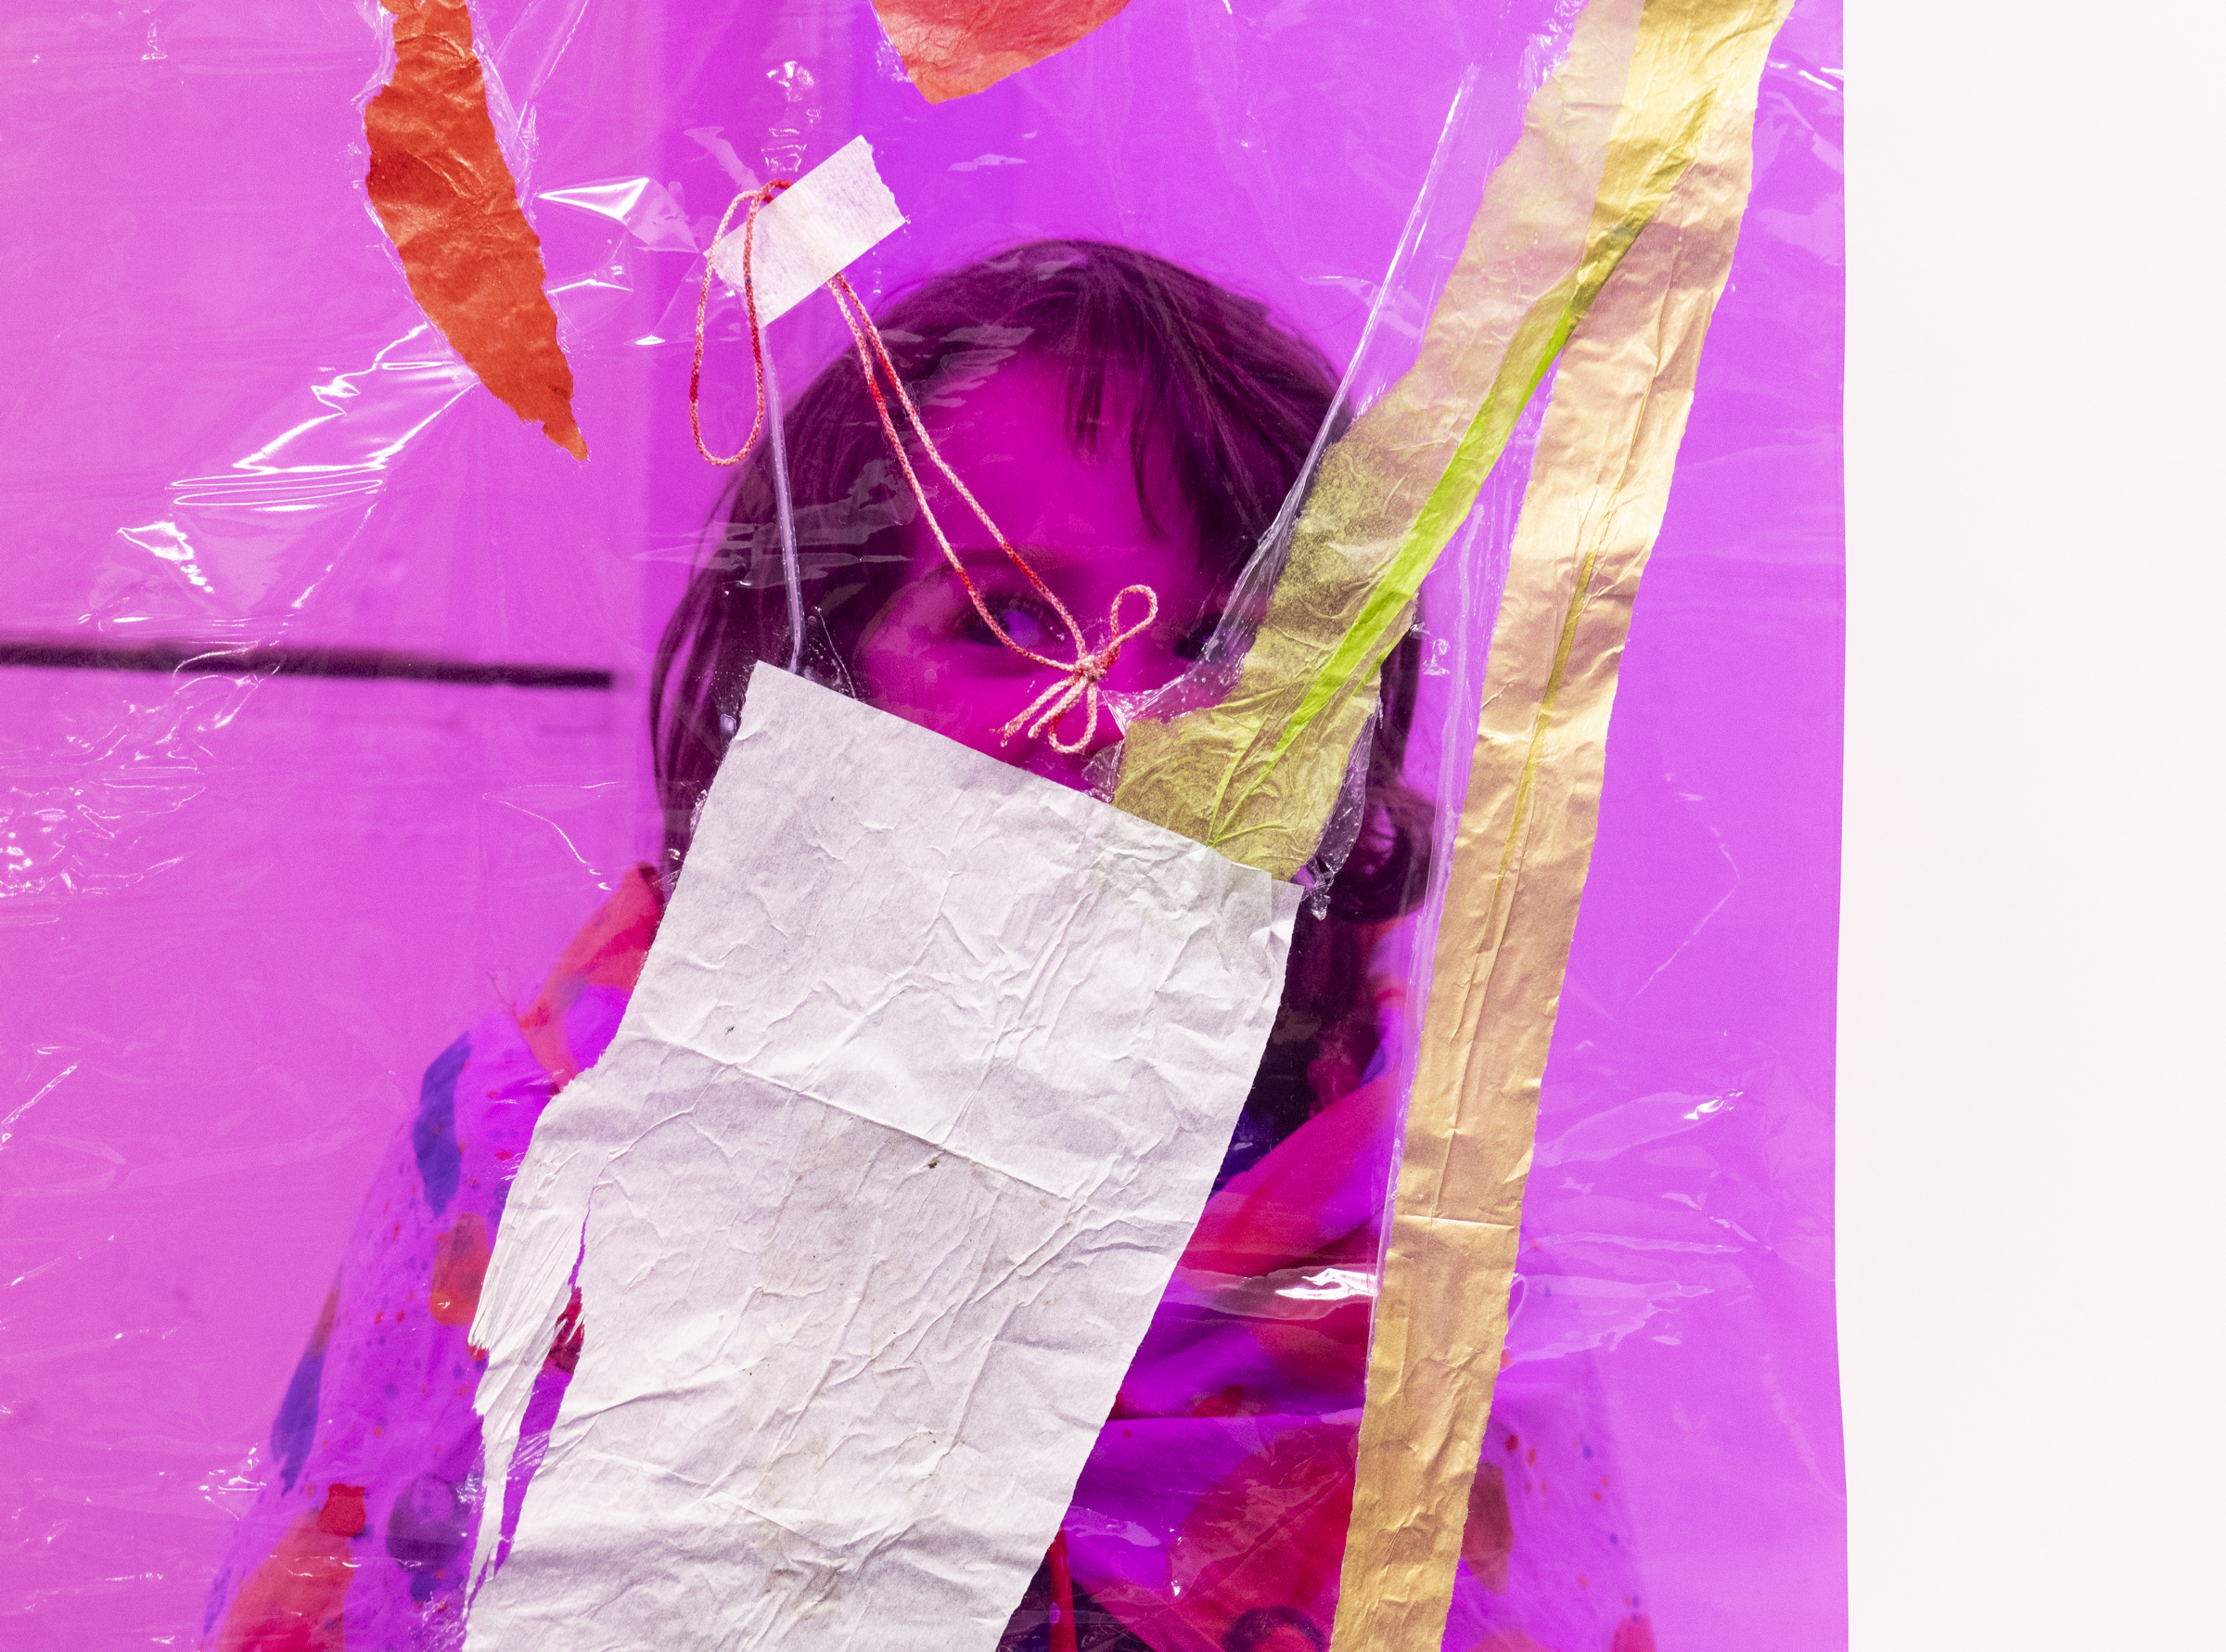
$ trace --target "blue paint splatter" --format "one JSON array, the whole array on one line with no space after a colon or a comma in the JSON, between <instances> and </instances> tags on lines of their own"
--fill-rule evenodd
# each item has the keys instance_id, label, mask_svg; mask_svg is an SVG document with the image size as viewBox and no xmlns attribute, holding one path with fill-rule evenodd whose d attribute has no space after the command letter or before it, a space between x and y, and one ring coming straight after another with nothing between
<instances>
[{"instance_id":1,"label":"blue paint splatter","mask_svg":"<svg viewBox=\"0 0 2226 1652\"><path fill-rule=\"evenodd\" d=\"M212 1633L219 1610L225 1603L228 1594L231 1573L228 1568L218 1574L207 1600L204 1611L203 1632L204 1637Z\"/></svg>"},{"instance_id":2,"label":"blue paint splatter","mask_svg":"<svg viewBox=\"0 0 2226 1652\"><path fill-rule=\"evenodd\" d=\"M313 1338L297 1364L273 1426L272 1447L286 1490L291 1490L304 1465L316 1422L326 1339L321 1335Z\"/></svg>"},{"instance_id":3,"label":"blue paint splatter","mask_svg":"<svg viewBox=\"0 0 2226 1652\"><path fill-rule=\"evenodd\" d=\"M461 1037L430 1064L422 1082L418 1114L412 1130L413 1146L429 1204L438 1216L456 1192L460 1175L460 1150L454 1135L454 1092L457 1079L471 1052L469 1035Z\"/></svg>"},{"instance_id":4,"label":"blue paint splatter","mask_svg":"<svg viewBox=\"0 0 2226 1652\"><path fill-rule=\"evenodd\" d=\"M469 1540L469 1511L451 1482L433 1473L417 1476L397 1497L390 1515L387 1530L388 1554L410 1575L410 1594L422 1607L443 1582L443 1574Z\"/></svg>"}]
</instances>

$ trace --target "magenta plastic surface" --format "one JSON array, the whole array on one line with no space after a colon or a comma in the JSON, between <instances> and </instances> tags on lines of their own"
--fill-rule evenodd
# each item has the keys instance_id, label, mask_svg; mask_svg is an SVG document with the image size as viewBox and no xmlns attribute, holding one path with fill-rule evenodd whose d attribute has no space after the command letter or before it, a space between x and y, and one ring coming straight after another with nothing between
<instances>
[{"instance_id":1,"label":"magenta plastic surface","mask_svg":"<svg viewBox=\"0 0 2226 1652\"><path fill-rule=\"evenodd\" d=\"M124 15L32 2L0 23L0 170L10 223L0 428L9 593L0 663L0 1644L190 1646L235 1524L275 1473L271 1427L384 1152L417 1107L421 1075L463 1029L529 1001L565 943L659 842L643 708L650 651L700 546L719 481L688 445L684 390L699 243L739 180L807 165L864 131L913 224L852 272L871 296L1028 237L1080 234L1138 243L1260 299L1343 365L1404 221L1460 72L1472 60L1503 149L1570 8L1524 0L1499 8L1143 0L1082 45L975 98L929 109L900 77L864 0L764 5L533 0L478 9L499 128L544 250L592 461L579 466L480 390L426 323L365 199L361 102L384 78L377 6L168 4ZM1599 838L1546 1082L1500 1415L1543 1419L1502 1453L1511 1490L1534 1465L1613 1460L1618 1568L1664 1651L1784 1652L1844 1645L1843 1498L1832 1309L1831 1082L1839 765L1839 102L1837 6L1803 0L1764 74L1754 196L1622 668ZM505 683L91 668L177 639L460 661ZM785 383L800 387L838 341L833 313L810 307L775 332ZM730 448L748 410L732 306L713 351L727 395L711 439ZM518 667L565 667L570 686L519 686Z\"/></svg>"}]
</instances>

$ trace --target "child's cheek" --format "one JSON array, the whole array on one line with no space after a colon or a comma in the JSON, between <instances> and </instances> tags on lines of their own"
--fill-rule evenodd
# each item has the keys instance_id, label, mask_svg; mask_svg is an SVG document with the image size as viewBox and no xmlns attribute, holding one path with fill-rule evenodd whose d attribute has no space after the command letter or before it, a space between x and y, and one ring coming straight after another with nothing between
<instances>
[{"instance_id":1,"label":"child's cheek","mask_svg":"<svg viewBox=\"0 0 2226 1652\"><path fill-rule=\"evenodd\" d=\"M885 625L860 653L866 697L879 709L994 755L994 724L987 746L979 738L985 707L993 698L993 688L953 668L948 645L939 647L925 628L899 623Z\"/></svg>"}]
</instances>

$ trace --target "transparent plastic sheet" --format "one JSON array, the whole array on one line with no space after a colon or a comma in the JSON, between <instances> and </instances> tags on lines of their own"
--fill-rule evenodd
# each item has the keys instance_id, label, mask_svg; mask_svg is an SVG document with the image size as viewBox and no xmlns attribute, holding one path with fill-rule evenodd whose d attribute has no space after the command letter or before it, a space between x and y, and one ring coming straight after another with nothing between
<instances>
[{"instance_id":1,"label":"transparent plastic sheet","mask_svg":"<svg viewBox=\"0 0 2226 1652\"><path fill-rule=\"evenodd\" d=\"M655 7L587 0L477 12L491 112L543 252L591 460L582 467L482 391L416 306L363 192L363 103L390 72L383 12L164 8L132 18L36 12L15 21L8 198L21 226L5 480L18 546L7 660L6 1240L9 1290L10 1636L88 1646L188 1645L222 1632L243 1579L311 1516L300 1566L345 1582L341 1645L446 1644L473 1443L452 1431L407 1475L390 1453L356 1511L330 1492L350 1431L438 1430L372 1371L342 1284L381 1236L365 1204L424 1190L469 1062L443 1058L465 1028L518 1029L511 1082L540 1096L607 1039L655 911L663 839L642 712L658 635L696 565L741 554L685 431L688 332L703 243L736 188L801 170L864 131L912 223L851 271L874 303L1003 246L1055 234L1133 244L1255 297L1342 371L1412 212L1453 91L1473 64L1482 160L1505 147L1572 11L1140 5L1061 55L965 102L923 105L864 6ZM1821 1646L1842 1639L1837 1423L1830 1317L1829 1086L1838 648L1836 13L1797 9L1764 77L1756 190L1623 672L1600 835L1542 1105L1516 1303L1449 1646ZM1357 1216L1287 1257L1187 1258L1066 1524L1085 1635L1142 1634L1150 1646L1299 1644L1306 1631L1244 1614L1286 1607L1326 1630L1375 1260L1367 1216L1386 1136L1362 1127L1330 1157ZM1447 831L1526 456L1519 437L1425 595L1404 778ZM1282 1082L1320 1104L1397 1088L1425 946L1411 917L1375 938L1374 1027L1287 1039ZM750 413L739 304L714 305L711 444L731 451ZM848 339L816 299L770 334L791 403ZM857 546L804 500L798 554L825 582ZM469 1271L458 1205L423 1233L424 1268ZM1018 1645L1049 1645L1048 1570L1014 1628ZM422 1308L461 1349L455 1301ZM1274 1151L1239 1133L1234 1172Z\"/></svg>"}]
</instances>

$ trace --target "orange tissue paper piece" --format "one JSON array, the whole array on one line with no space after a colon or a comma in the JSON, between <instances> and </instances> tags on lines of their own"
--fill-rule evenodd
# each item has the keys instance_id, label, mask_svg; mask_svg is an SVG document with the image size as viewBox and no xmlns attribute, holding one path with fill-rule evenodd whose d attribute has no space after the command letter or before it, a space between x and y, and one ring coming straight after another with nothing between
<instances>
[{"instance_id":1,"label":"orange tissue paper piece","mask_svg":"<svg viewBox=\"0 0 2226 1652\"><path fill-rule=\"evenodd\" d=\"M1121 11L1129 0L875 0L875 8L912 82L931 103L971 95L1072 45Z\"/></svg>"},{"instance_id":2,"label":"orange tissue paper piece","mask_svg":"<svg viewBox=\"0 0 2226 1652\"><path fill-rule=\"evenodd\" d=\"M483 72L472 45L470 16L465 0L380 0L394 16L395 70L392 79L365 108L365 128L372 154L366 186L372 204L401 256L412 294L486 387L523 419L539 423L551 440L582 460L588 451L571 411L573 376L557 340L556 317L542 288L546 275L538 237L523 214L488 110Z\"/></svg>"}]
</instances>

